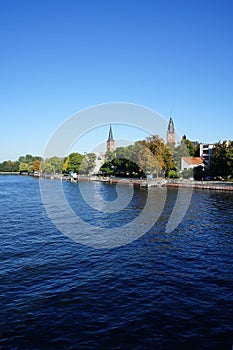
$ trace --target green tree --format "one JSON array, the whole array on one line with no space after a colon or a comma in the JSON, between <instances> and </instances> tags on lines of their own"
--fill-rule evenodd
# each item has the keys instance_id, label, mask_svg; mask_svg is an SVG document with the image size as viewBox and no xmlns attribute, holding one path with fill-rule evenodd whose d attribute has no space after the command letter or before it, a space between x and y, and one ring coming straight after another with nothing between
<instances>
[{"instance_id":1,"label":"green tree","mask_svg":"<svg viewBox=\"0 0 233 350\"><path fill-rule=\"evenodd\" d=\"M50 160L46 160L42 162L41 161L40 167L40 171L41 169L42 173L47 174L53 174L55 173L55 169L53 165L48 161Z\"/></svg>"},{"instance_id":2,"label":"green tree","mask_svg":"<svg viewBox=\"0 0 233 350\"><path fill-rule=\"evenodd\" d=\"M180 145L177 146L172 154L176 167L179 171L181 168L181 158L184 157L193 157L191 156L199 157L200 155L200 144L197 144L195 147L193 144L189 139L187 139L185 135L182 138Z\"/></svg>"},{"instance_id":3,"label":"green tree","mask_svg":"<svg viewBox=\"0 0 233 350\"><path fill-rule=\"evenodd\" d=\"M14 161L9 160L5 161L4 160L1 164L0 162L0 172L18 172L19 170L19 163L18 161Z\"/></svg>"},{"instance_id":4,"label":"green tree","mask_svg":"<svg viewBox=\"0 0 233 350\"><path fill-rule=\"evenodd\" d=\"M127 147L120 147L116 148L115 152L106 152L107 156L105 156L106 161L105 162L102 166L100 170L102 172L105 174L109 175L124 176L124 177L131 176L140 176L144 173L143 172L139 167L137 163L137 157L135 156L136 152L135 145L131 145Z\"/></svg>"},{"instance_id":5,"label":"green tree","mask_svg":"<svg viewBox=\"0 0 233 350\"><path fill-rule=\"evenodd\" d=\"M140 142L136 142L133 150L134 152L134 160L135 162L143 172L145 174L149 173L158 175L161 169L161 166L158 160L151 151L150 149Z\"/></svg>"},{"instance_id":6,"label":"green tree","mask_svg":"<svg viewBox=\"0 0 233 350\"><path fill-rule=\"evenodd\" d=\"M96 158L96 154L94 153L89 153L85 154L80 165L79 169L79 173L82 174L90 174L91 172L94 168L96 163L95 164Z\"/></svg>"},{"instance_id":7,"label":"green tree","mask_svg":"<svg viewBox=\"0 0 233 350\"><path fill-rule=\"evenodd\" d=\"M35 160L37 160L41 161L42 159L42 157L38 156L34 156L30 154L26 154L25 156L20 156L18 160L21 163L27 163L31 165L32 165Z\"/></svg>"},{"instance_id":8,"label":"green tree","mask_svg":"<svg viewBox=\"0 0 233 350\"><path fill-rule=\"evenodd\" d=\"M169 171L176 171L176 167L177 168L175 164L174 159L171 154L168 148L166 147L164 150L163 157L164 155L164 168L163 166L164 173L167 178Z\"/></svg>"},{"instance_id":9,"label":"green tree","mask_svg":"<svg viewBox=\"0 0 233 350\"><path fill-rule=\"evenodd\" d=\"M125 159L129 158L130 150L130 146L126 146L128 147L117 147L115 151L115 157L121 159Z\"/></svg>"},{"instance_id":10,"label":"green tree","mask_svg":"<svg viewBox=\"0 0 233 350\"><path fill-rule=\"evenodd\" d=\"M44 161L42 161L40 165L40 169L43 173L48 174L60 174L62 173L62 169L64 161L64 159L62 158L56 157L58 156L54 156L50 158L48 158Z\"/></svg>"},{"instance_id":11,"label":"green tree","mask_svg":"<svg viewBox=\"0 0 233 350\"><path fill-rule=\"evenodd\" d=\"M194 157L200 157L200 143L199 143L195 146L195 150Z\"/></svg>"},{"instance_id":12,"label":"green tree","mask_svg":"<svg viewBox=\"0 0 233 350\"><path fill-rule=\"evenodd\" d=\"M182 157L190 157L188 150L185 144L186 143L182 143L175 148L174 159L175 164L177 169L180 170L181 170L181 161Z\"/></svg>"},{"instance_id":13,"label":"green tree","mask_svg":"<svg viewBox=\"0 0 233 350\"><path fill-rule=\"evenodd\" d=\"M233 176L233 141L231 141L227 142L225 139L225 141L216 143L213 148L210 162L208 170L211 176L216 177L221 177L225 179L229 177Z\"/></svg>"},{"instance_id":14,"label":"green tree","mask_svg":"<svg viewBox=\"0 0 233 350\"><path fill-rule=\"evenodd\" d=\"M109 176L114 174L114 168L115 170L114 165L115 167L114 162L115 161L107 161L101 166L100 171L102 174L107 175Z\"/></svg>"},{"instance_id":15,"label":"green tree","mask_svg":"<svg viewBox=\"0 0 233 350\"><path fill-rule=\"evenodd\" d=\"M50 164L53 168L54 173L59 174L63 173L62 172L62 168L64 163L64 158L56 157L58 156L54 156L52 157L47 159L46 162Z\"/></svg>"},{"instance_id":16,"label":"green tree","mask_svg":"<svg viewBox=\"0 0 233 350\"><path fill-rule=\"evenodd\" d=\"M19 166L19 171L22 172L30 172L32 170L31 165L25 162L21 162Z\"/></svg>"},{"instance_id":17,"label":"green tree","mask_svg":"<svg viewBox=\"0 0 233 350\"><path fill-rule=\"evenodd\" d=\"M79 173L79 170L83 157L84 156L78 153L72 153L65 159L64 164L62 169L64 173L74 172Z\"/></svg>"},{"instance_id":18,"label":"green tree","mask_svg":"<svg viewBox=\"0 0 233 350\"><path fill-rule=\"evenodd\" d=\"M228 143L227 156L227 162L229 169L228 176L229 178L233 178L233 141L229 141Z\"/></svg>"},{"instance_id":19,"label":"green tree","mask_svg":"<svg viewBox=\"0 0 233 350\"><path fill-rule=\"evenodd\" d=\"M177 171L175 170L169 170L168 173L168 178L173 179L178 179L179 177L179 175Z\"/></svg>"},{"instance_id":20,"label":"green tree","mask_svg":"<svg viewBox=\"0 0 233 350\"><path fill-rule=\"evenodd\" d=\"M181 144L183 143L186 146L188 153L190 157L194 156L195 152L195 147L194 147L192 142L188 139L187 140L186 135L185 135L182 137Z\"/></svg>"},{"instance_id":21,"label":"green tree","mask_svg":"<svg viewBox=\"0 0 233 350\"><path fill-rule=\"evenodd\" d=\"M115 158L116 158L115 152L110 151L106 151L105 156L106 161L111 161Z\"/></svg>"},{"instance_id":22,"label":"green tree","mask_svg":"<svg viewBox=\"0 0 233 350\"><path fill-rule=\"evenodd\" d=\"M205 178L206 174L205 170L203 166L196 166L198 167L194 167L193 172L193 176L195 180L201 180Z\"/></svg>"},{"instance_id":23,"label":"green tree","mask_svg":"<svg viewBox=\"0 0 233 350\"><path fill-rule=\"evenodd\" d=\"M165 144L162 138L161 138L157 135L153 135L149 137L147 137L145 141L141 141L142 144L149 148L156 160L159 167L162 171L162 172L166 177L168 174L169 170L175 170L176 168L172 155L169 149L169 146L165 145Z\"/></svg>"}]
</instances>

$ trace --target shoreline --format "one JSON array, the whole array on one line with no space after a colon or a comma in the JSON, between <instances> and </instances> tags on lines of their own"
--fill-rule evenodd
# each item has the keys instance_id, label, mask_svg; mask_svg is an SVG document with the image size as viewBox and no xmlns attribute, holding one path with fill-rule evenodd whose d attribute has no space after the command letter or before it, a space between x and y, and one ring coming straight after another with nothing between
<instances>
[{"instance_id":1,"label":"shoreline","mask_svg":"<svg viewBox=\"0 0 233 350\"><path fill-rule=\"evenodd\" d=\"M69 176L65 176L61 174L50 175L48 174L38 176L38 174L36 175L29 174L28 176L33 176L37 178L54 179L65 181L77 182L82 181L93 181L104 182L110 184L115 184L130 185L141 188L163 187L178 188L192 188L206 190L222 191L226 191L233 192L233 182L215 181L209 181L183 180L166 180L162 178L155 179L151 180L145 179L120 178L116 177L108 177L86 176L78 175L75 179ZM22 174L22 175L18 172L0 172L0 175L16 175L24 176L27 174Z\"/></svg>"},{"instance_id":2,"label":"shoreline","mask_svg":"<svg viewBox=\"0 0 233 350\"><path fill-rule=\"evenodd\" d=\"M224 191L233 191L233 182L229 182L209 181L199 181L191 180L193 181L181 180L168 180L167 184L166 185L167 187L184 188L191 188L207 190Z\"/></svg>"},{"instance_id":3,"label":"shoreline","mask_svg":"<svg viewBox=\"0 0 233 350\"><path fill-rule=\"evenodd\" d=\"M233 182L213 181L207 181L185 180L187 179L181 180L171 180L159 179L149 180L145 179L119 178L114 177L110 178L101 178L90 176L91 177L85 176L87 177L78 177L77 181L95 181L106 182L110 184L122 184L132 185L136 187L144 188L161 187L187 188L192 188L205 190L226 191L233 191Z\"/></svg>"},{"instance_id":4,"label":"shoreline","mask_svg":"<svg viewBox=\"0 0 233 350\"><path fill-rule=\"evenodd\" d=\"M0 175L20 175L20 172L0 172Z\"/></svg>"}]
</instances>

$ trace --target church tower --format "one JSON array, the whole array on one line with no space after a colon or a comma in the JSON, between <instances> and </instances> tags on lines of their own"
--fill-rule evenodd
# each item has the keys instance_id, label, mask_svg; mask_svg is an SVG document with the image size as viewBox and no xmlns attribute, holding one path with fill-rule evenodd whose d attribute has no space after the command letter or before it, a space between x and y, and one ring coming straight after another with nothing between
<instances>
[{"instance_id":1,"label":"church tower","mask_svg":"<svg viewBox=\"0 0 233 350\"><path fill-rule=\"evenodd\" d=\"M176 138L174 124L171 116L170 115L169 125L168 123L167 138L167 143L170 143L175 144L176 142Z\"/></svg>"},{"instance_id":2,"label":"church tower","mask_svg":"<svg viewBox=\"0 0 233 350\"><path fill-rule=\"evenodd\" d=\"M107 142L107 151L111 151L110 152L114 151L115 147L115 140L113 138L113 134L111 125L110 124L109 134Z\"/></svg>"}]
</instances>

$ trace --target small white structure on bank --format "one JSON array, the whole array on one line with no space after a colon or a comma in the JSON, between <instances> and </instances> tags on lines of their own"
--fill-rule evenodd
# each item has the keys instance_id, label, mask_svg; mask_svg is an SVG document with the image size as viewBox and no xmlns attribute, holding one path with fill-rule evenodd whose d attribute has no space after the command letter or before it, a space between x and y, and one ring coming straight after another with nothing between
<instances>
[{"instance_id":1,"label":"small white structure on bank","mask_svg":"<svg viewBox=\"0 0 233 350\"><path fill-rule=\"evenodd\" d=\"M181 160L181 171L189 169L192 169L198 166L200 166L204 167L204 162L202 158L200 157L182 157Z\"/></svg>"}]
</instances>

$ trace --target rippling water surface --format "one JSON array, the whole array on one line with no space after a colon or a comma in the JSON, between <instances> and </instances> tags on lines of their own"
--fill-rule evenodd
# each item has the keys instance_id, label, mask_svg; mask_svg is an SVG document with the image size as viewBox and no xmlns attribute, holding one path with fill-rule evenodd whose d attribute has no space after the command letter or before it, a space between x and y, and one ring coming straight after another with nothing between
<instances>
[{"instance_id":1,"label":"rippling water surface","mask_svg":"<svg viewBox=\"0 0 233 350\"><path fill-rule=\"evenodd\" d=\"M160 349L231 349L233 341L233 311L233 194L205 191L194 191L190 207L182 223L170 234L165 234L165 227L173 206L177 193L175 189L168 189L166 204L158 221L148 233L129 244L115 249L95 249L76 243L64 235L50 222L41 201L38 180L30 177L10 176L0 176L0 196L1 200L0 223L0 298L1 302L0 321L0 349L125 349L129 350ZM72 208L91 224L106 227L113 225L119 226L137 216L145 202L147 194L145 190L135 190L129 209L111 214L91 209L81 200L78 185L67 182L63 184L66 196ZM86 191L93 191L97 187L100 194L107 200L114 200L116 195L114 186L101 183L86 183Z\"/></svg>"}]
</instances>

